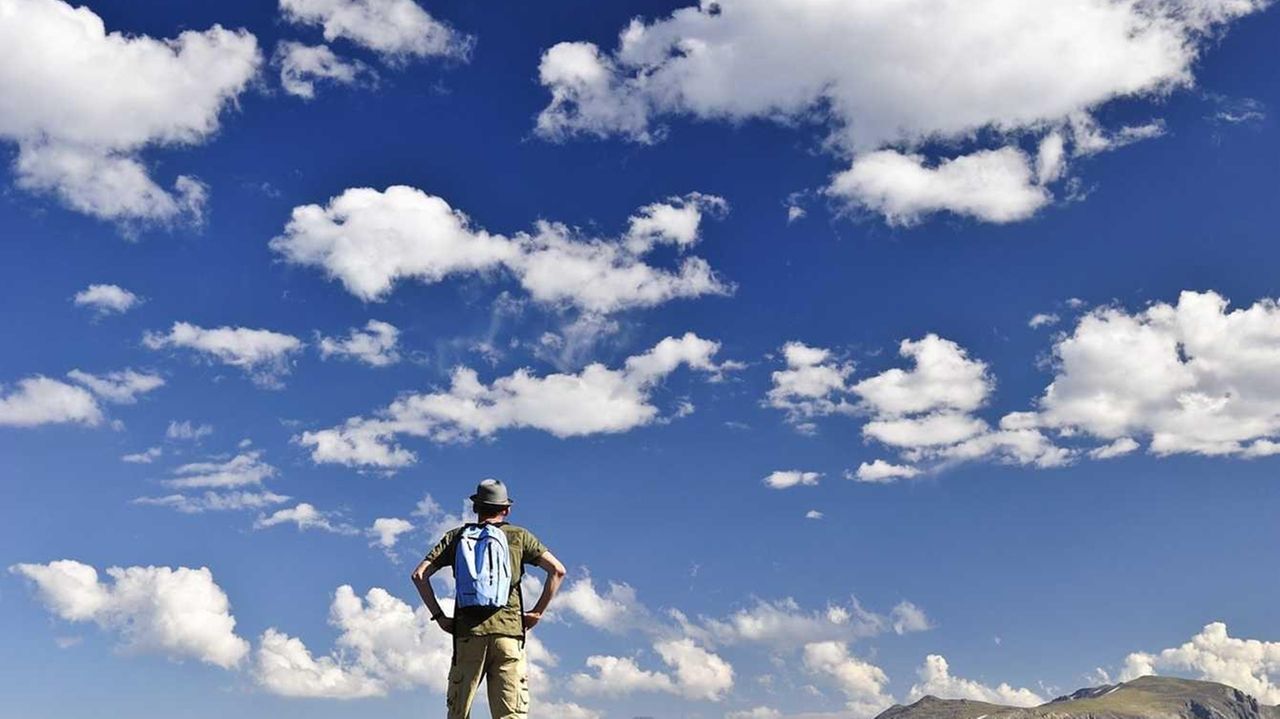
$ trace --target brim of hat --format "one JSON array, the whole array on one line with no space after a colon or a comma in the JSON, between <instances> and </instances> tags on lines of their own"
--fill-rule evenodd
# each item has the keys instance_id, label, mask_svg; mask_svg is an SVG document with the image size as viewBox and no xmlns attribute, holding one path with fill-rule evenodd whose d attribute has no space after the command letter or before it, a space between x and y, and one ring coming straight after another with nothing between
<instances>
[{"instance_id":1,"label":"brim of hat","mask_svg":"<svg viewBox=\"0 0 1280 719\"><path fill-rule=\"evenodd\" d=\"M477 494L472 494L469 499L474 502L485 504L492 506L510 506L514 504L513 500L509 498L504 502L494 502L481 500Z\"/></svg>"}]
</instances>

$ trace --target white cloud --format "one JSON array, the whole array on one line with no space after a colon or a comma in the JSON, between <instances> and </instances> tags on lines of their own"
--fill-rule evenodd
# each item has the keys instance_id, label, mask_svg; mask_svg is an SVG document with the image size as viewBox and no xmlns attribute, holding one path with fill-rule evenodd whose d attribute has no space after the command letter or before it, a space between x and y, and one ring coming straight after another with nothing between
<instances>
[{"instance_id":1,"label":"white cloud","mask_svg":"<svg viewBox=\"0 0 1280 719\"><path fill-rule=\"evenodd\" d=\"M208 329L184 322L175 322L167 334L147 332L142 342L150 349L177 348L191 349L223 364L238 368L246 372L257 385L274 389L282 386L281 377L289 372L289 355L301 349L303 343L295 337L262 329L223 327Z\"/></svg>"},{"instance_id":2,"label":"white cloud","mask_svg":"<svg viewBox=\"0 0 1280 719\"><path fill-rule=\"evenodd\" d=\"M806 512L805 517L806 519L817 520L824 518L823 512L816 510L810 510Z\"/></svg>"},{"instance_id":3,"label":"white cloud","mask_svg":"<svg viewBox=\"0 0 1280 719\"><path fill-rule=\"evenodd\" d=\"M1059 315L1052 313L1037 313L1031 317L1027 325L1032 328L1038 328L1055 325L1060 321Z\"/></svg>"},{"instance_id":4,"label":"white cloud","mask_svg":"<svg viewBox=\"0 0 1280 719\"><path fill-rule=\"evenodd\" d=\"M187 420L180 421L171 421L167 427L166 432L166 438L172 440L189 440L193 441L201 439L212 434L214 430L210 424L197 424Z\"/></svg>"},{"instance_id":5,"label":"white cloud","mask_svg":"<svg viewBox=\"0 0 1280 719\"><path fill-rule=\"evenodd\" d=\"M343 699L352 699L383 695L386 691L378 680L367 676L357 670L348 669L332 656L313 657L301 640L269 627L260 638L256 658L256 681L271 693L287 697Z\"/></svg>"},{"instance_id":6,"label":"white cloud","mask_svg":"<svg viewBox=\"0 0 1280 719\"><path fill-rule=\"evenodd\" d=\"M285 524L294 524L299 531L312 529L341 534L354 534L358 531L346 524L334 521L334 514L317 510L314 506L308 503L300 503L292 508L280 509L269 515L260 515L254 524L254 529L263 529Z\"/></svg>"},{"instance_id":7,"label":"white cloud","mask_svg":"<svg viewBox=\"0 0 1280 719\"><path fill-rule=\"evenodd\" d=\"M0 388L0 426L21 427L32 427L45 424L76 423L92 426L100 425L104 417L101 409L91 393L82 388L42 376L35 376L18 381L16 388L8 389Z\"/></svg>"},{"instance_id":8,"label":"white cloud","mask_svg":"<svg viewBox=\"0 0 1280 719\"><path fill-rule=\"evenodd\" d=\"M1129 437L1122 437L1108 444L1088 451L1088 457L1095 459L1108 459L1128 454L1140 448L1139 443Z\"/></svg>"},{"instance_id":9,"label":"white cloud","mask_svg":"<svg viewBox=\"0 0 1280 719\"><path fill-rule=\"evenodd\" d=\"M173 470L173 477L163 482L169 486L181 489L198 489L202 488L223 489L262 485L262 481L277 474L276 468L261 459L261 450L244 452L224 462L199 462L182 465Z\"/></svg>"},{"instance_id":10,"label":"white cloud","mask_svg":"<svg viewBox=\"0 0 1280 719\"><path fill-rule=\"evenodd\" d=\"M921 473L917 468L907 465L900 465L889 463L882 459L877 459L870 463L863 462L853 474L846 473L846 477L855 481L869 483L891 483L901 479L909 479L917 476Z\"/></svg>"},{"instance_id":11,"label":"white cloud","mask_svg":"<svg viewBox=\"0 0 1280 719\"><path fill-rule=\"evenodd\" d=\"M1120 679L1126 681L1162 670L1191 673L1200 679L1226 684L1253 696L1264 704L1280 704L1280 641L1264 641L1253 639L1242 639L1229 636L1227 626L1221 622L1214 622L1207 625L1189 641L1177 647L1167 648L1156 653L1134 652L1127 657Z\"/></svg>"},{"instance_id":12,"label":"white cloud","mask_svg":"<svg viewBox=\"0 0 1280 719\"><path fill-rule=\"evenodd\" d=\"M881 150L857 156L849 169L835 175L827 191L829 195L882 215L890 225L914 225L933 213L947 211L993 223L1007 223L1028 219L1051 200L1050 192L1036 182L1030 158L1014 146L996 150L985 150L944 160L931 167L923 155L905 155L894 150Z\"/></svg>"},{"instance_id":13,"label":"white cloud","mask_svg":"<svg viewBox=\"0 0 1280 719\"><path fill-rule=\"evenodd\" d=\"M572 675L568 681L569 689L579 695L624 696L635 692L654 691L674 693L675 687L672 678L664 673L640 669L633 658L600 655L592 655L585 660L587 667L595 670L595 674L579 673Z\"/></svg>"},{"instance_id":14,"label":"white cloud","mask_svg":"<svg viewBox=\"0 0 1280 719\"><path fill-rule=\"evenodd\" d=\"M619 633L642 627L648 624L649 612L637 599L635 589L624 583L610 582L608 591L602 594L597 591L590 575L586 574L574 581L556 596L558 608L571 612L594 628Z\"/></svg>"},{"instance_id":15,"label":"white cloud","mask_svg":"<svg viewBox=\"0 0 1280 719\"><path fill-rule=\"evenodd\" d=\"M290 497L269 491L207 491L198 495L174 494L155 497L139 497L133 500L133 504L166 507L185 514L196 514L208 511L233 511L263 509L288 501Z\"/></svg>"},{"instance_id":16,"label":"white cloud","mask_svg":"<svg viewBox=\"0 0 1280 719\"><path fill-rule=\"evenodd\" d=\"M164 385L166 380L154 374L136 372L130 369L109 373L105 375L96 375L74 369L67 374L70 379L87 388L99 397L109 402L121 404L134 404L138 395L150 392Z\"/></svg>"},{"instance_id":17,"label":"white cloud","mask_svg":"<svg viewBox=\"0 0 1280 719\"><path fill-rule=\"evenodd\" d=\"M730 712L725 715L725 719L782 719L783 714L776 709L764 706L760 706L749 709Z\"/></svg>"},{"instance_id":18,"label":"white cloud","mask_svg":"<svg viewBox=\"0 0 1280 719\"><path fill-rule=\"evenodd\" d=\"M816 428L811 421L816 417L851 411L853 407L841 397L847 392L847 380L854 370L853 363L835 361L830 350L812 347L799 342L789 342L783 346L782 353L787 368L771 373L772 386L766 397L766 405L786 412L787 420L803 432L810 433Z\"/></svg>"},{"instance_id":19,"label":"white cloud","mask_svg":"<svg viewBox=\"0 0 1280 719\"><path fill-rule=\"evenodd\" d=\"M401 64L413 58L442 57L466 59L474 42L471 37L461 34L434 18L413 0L280 0L280 6L285 19L296 24L321 26L326 42L344 38L379 53L386 62Z\"/></svg>"},{"instance_id":20,"label":"white cloud","mask_svg":"<svg viewBox=\"0 0 1280 719\"><path fill-rule=\"evenodd\" d=\"M1280 307L1273 300L1262 300L1246 308L1230 309L1227 300L1214 292L1182 292L1176 304L1158 302L1135 314L1111 307L1098 308L1081 318L1072 333L1059 339L1054 348L1055 376L1039 402L1038 424L1049 428L1080 433L1111 442L1148 437L1151 452L1161 455L1180 453L1251 456L1253 446L1280 438ZM1112 447L1119 450L1130 446L1123 442Z\"/></svg>"},{"instance_id":21,"label":"white cloud","mask_svg":"<svg viewBox=\"0 0 1280 719\"><path fill-rule=\"evenodd\" d=\"M332 429L304 432L296 441L312 448L312 461L389 468L403 467L415 461L413 453L392 443L398 435L425 437L437 442L451 442L491 436L502 430L524 428L543 430L561 438L604 433L619 433L659 420L660 410L649 401L655 386L681 366L716 375L726 367L712 361L720 345L689 333L680 338L668 337L646 352L628 358L621 369L610 369L595 362L576 374L551 374L539 378L523 368L486 386L475 371L462 366L454 371L448 390L402 396L372 418L354 417Z\"/></svg>"},{"instance_id":22,"label":"white cloud","mask_svg":"<svg viewBox=\"0 0 1280 719\"><path fill-rule=\"evenodd\" d=\"M356 60L347 60L337 55L326 45L311 46L295 41L282 41L277 46L271 63L279 68L281 85L287 93L307 100L314 99L316 92L316 84L322 81L345 85L353 85L365 78L376 81L376 74L367 66Z\"/></svg>"},{"instance_id":23,"label":"white cloud","mask_svg":"<svg viewBox=\"0 0 1280 719\"><path fill-rule=\"evenodd\" d=\"M366 533L373 539L376 545L387 551L393 550L401 535L414 530L414 525L410 522L400 518L390 518L380 517L375 519L373 523Z\"/></svg>"},{"instance_id":24,"label":"white cloud","mask_svg":"<svg viewBox=\"0 0 1280 719\"><path fill-rule=\"evenodd\" d=\"M890 614L894 632L900 635L913 632L930 630L933 626L924 611L911 602L905 600L894 606Z\"/></svg>"},{"instance_id":25,"label":"white cloud","mask_svg":"<svg viewBox=\"0 0 1280 719\"><path fill-rule=\"evenodd\" d=\"M717 655L698 646L689 638L658 640L654 645L654 650L672 671L668 673L641 669L632 658L597 655L586 658L586 666L595 670L595 674L578 673L571 676L568 683L570 690L581 695L622 696L641 691L652 691L676 694L689 699L712 701L719 701L733 685L733 670L730 664Z\"/></svg>"},{"instance_id":26,"label":"white cloud","mask_svg":"<svg viewBox=\"0 0 1280 719\"><path fill-rule=\"evenodd\" d=\"M870 416L862 427L862 436L897 450L908 464L894 464L879 459L845 476L862 481L890 481L920 473L914 465L922 462L945 463L983 459L1045 467L1063 465L1072 459L1072 451L1057 446L1039 430L1033 413L1012 413L1002 418L997 429L973 413L985 406L996 385L985 362L973 359L955 342L930 334L918 340L902 340L898 353L913 364L909 369L892 368L850 385L848 379L851 369L830 373L805 393L793 390L783 394L788 371L776 374L766 403L794 414L794 406L803 407L802 416L813 417L839 413ZM828 350L800 345L803 359L787 358L793 369L832 370ZM779 401L780 396L805 399Z\"/></svg>"},{"instance_id":27,"label":"white cloud","mask_svg":"<svg viewBox=\"0 0 1280 719\"><path fill-rule=\"evenodd\" d=\"M533 719L603 719L603 713L571 702L544 701L540 700L533 703L530 709L529 716Z\"/></svg>"},{"instance_id":28,"label":"white cloud","mask_svg":"<svg viewBox=\"0 0 1280 719\"><path fill-rule=\"evenodd\" d=\"M767 486L774 489L784 489L799 485L816 486L821 478L821 473L795 470L781 470L773 472L762 481Z\"/></svg>"},{"instance_id":29,"label":"white cloud","mask_svg":"<svg viewBox=\"0 0 1280 719\"><path fill-rule=\"evenodd\" d=\"M92 284L85 289L75 294L73 298L74 305L92 308L98 315L117 314L126 312L141 302L140 298L135 294L114 284Z\"/></svg>"},{"instance_id":30,"label":"white cloud","mask_svg":"<svg viewBox=\"0 0 1280 719\"><path fill-rule=\"evenodd\" d=\"M734 673L731 665L717 655L698 646L689 638L661 640L654 644L654 649L666 664L672 668L676 687L681 695L687 698L710 701L718 701L732 688Z\"/></svg>"},{"instance_id":31,"label":"white cloud","mask_svg":"<svg viewBox=\"0 0 1280 719\"><path fill-rule=\"evenodd\" d=\"M913 702L927 695L931 695L944 699L960 699L1024 707L1032 707L1045 703L1045 699L1030 689L1012 687L1004 682L995 687L988 686L976 681L950 675L948 661L940 655L932 654L927 656L924 663L918 670L919 681L910 688L907 701Z\"/></svg>"},{"instance_id":32,"label":"white cloud","mask_svg":"<svg viewBox=\"0 0 1280 719\"><path fill-rule=\"evenodd\" d=\"M701 217L724 212L724 201L716 197L694 193L642 208L623 237L611 239L586 237L564 224L539 221L532 232L508 237L473 228L469 218L440 198L406 186L390 186L384 193L370 188L353 188L330 200L328 206L310 205L295 207L282 235L271 240L270 247L292 264L319 267L364 301L382 300L402 278L434 283L455 275L509 271L536 301L555 306L570 306L589 313L608 313L630 308L653 306L674 299L730 292L700 257L684 257L672 271L645 264L643 257L661 243L684 249L696 244Z\"/></svg>"},{"instance_id":33,"label":"white cloud","mask_svg":"<svg viewBox=\"0 0 1280 719\"><path fill-rule=\"evenodd\" d=\"M192 145L205 141L218 130L219 116L245 90L262 62L255 38L245 30L231 31L216 25L205 31L185 31L173 39L162 40L139 34L107 33L101 18L86 7L76 8L60 0L0 0L0 108L0 139L18 143L17 184L27 189L55 194L70 208L102 218L123 221L170 221L184 215L200 216L206 190L195 178L179 175L171 192L157 185L137 156L148 147Z\"/></svg>"},{"instance_id":34,"label":"white cloud","mask_svg":"<svg viewBox=\"0 0 1280 719\"><path fill-rule=\"evenodd\" d=\"M828 639L853 640L882 634L892 622L885 616L866 610L854 598L847 605L829 604L824 610L804 610L792 597L771 601L757 599L751 606L736 610L723 619L702 617L698 627L685 630L718 644L734 644L755 643L777 648L794 648L804 644Z\"/></svg>"},{"instance_id":35,"label":"white cloud","mask_svg":"<svg viewBox=\"0 0 1280 719\"><path fill-rule=\"evenodd\" d=\"M846 695L848 711L857 719L869 719L893 703L892 698L884 692L889 679L882 669L849 653L847 645L837 641L823 641L805 644L803 656L805 667L811 672L827 676L834 680L838 688Z\"/></svg>"},{"instance_id":36,"label":"white cloud","mask_svg":"<svg viewBox=\"0 0 1280 719\"><path fill-rule=\"evenodd\" d=\"M349 585L337 588L330 610L329 623L341 631L335 650L326 656L315 658L301 641L272 628L263 635L256 657L255 678L267 690L284 696L301 697L353 698L385 695L389 690L424 687L438 693L445 692L452 650L452 639L433 623L424 605L414 609L382 588L374 587L361 599ZM443 600L444 609L451 611L450 600Z\"/></svg>"},{"instance_id":37,"label":"white cloud","mask_svg":"<svg viewBox=\"0 0 1280 719\"><path fill-rule=\"evenodd\" d=\"M399 330L391 324L376 320L368 320L363 331L353 328L345 339L321 337L318 344L322 357L327 358L332 356L354 359L374 367L381 367L393 364L401 360L398 348Z\"/></svg>"},{"instance_id":38,"label":"white cloud","mask_svg":"<svg viewBox=\"0 0 1280 719\"><path fill-rule=\"evenodd\" d=\"M984 363L970 359L965 351L955 343L931 334L918 341L904 340L899 347L900 356L912 360L914 367L909 370L893 368L858 383L851 388L877 416L894 417L933 412L970 412L983 405L995 385Z\"/></svg>"},{"instance_id":39,"label":"white cloud","mask_svg":"<svg viewBox=\"0 0 1280 719\"><path fill-rule=\"evenodd\" d=\"M129 651L159 653L175 659L193 658L224 668L237 666L250 649L248 643L234 633L235 622L227 597L207 568L131 567L127 568L113 567L106 570L113 583L102 583L94 567L72 560L61 560L43 564L20 564L10 567L11 572L24 576L34 582L47 609L64 620L76 622L92 621L101 627L119 634L124 648Z\"/></svg>"},{"instance_id":40,"label":"white cloud","mask_svg":"<svg viewBox=\"0 0 1280 719\"><path fill-rule=\"evenodd\" d=\"M440 538L449 530L470 522L475 522L475 514L471 510L471 504L468 500L463 502L463 506L458 514L449 513L428 493L417 503L411 516L422 518L424 531L432 543Z\"/></svg>"},{"instance_id":41,"label":"white cloud","mask_svg":"<svg viewBox=\"0 0 1280 719\"><path fill-rule=\"evenodd\" d=\"M150 464L156 459L163 455L163 449L160 447L151 447L141 452L122 455L121 460L126 463L145 464Z\"/></svg>"},{"instance_id":42,"label":"white cloud","mask_svg":"<svg viewBox=\"0 0 1280 719\"><path fill-rule=\"evenodd\" d=\"M537 119L537 134L556 141L575 135L620 136L643 143L657 142L665 134L659 118L671 115L730 122L762 118L796 126L819 121L829 126L828 148L851 161L828 190L885 213L891 221L909 222L931 211L947 210L997 222L1027 217L1051 199L1046 185L1064 176L1067 140L1079 155L1072 122L1118 98L1157 99L1193 84L1193 66L1206 42L1232 20L1265 7L1266 0L1225 3L1092 0L1050 5L1004 0L957 4L940 0L885 6L872 0L816 5L798 0L724 0L685 7L651 23L637 18L621 31L617 50L608 53L588 42L561 42L543 53L538 76L552 99ZM951 147L963 142L979 147L928 165L913 153L930 143ZM1041 147L1035 165L1013 143L1024 139ZM1155 134L1146 126L1115 134L1123 138Z\"/></svg>"}]
</instances>

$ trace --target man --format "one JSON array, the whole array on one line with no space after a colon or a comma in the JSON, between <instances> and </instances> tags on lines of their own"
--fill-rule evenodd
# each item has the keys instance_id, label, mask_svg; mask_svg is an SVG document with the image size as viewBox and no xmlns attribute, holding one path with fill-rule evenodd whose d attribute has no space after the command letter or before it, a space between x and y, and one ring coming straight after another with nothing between
<instances>
[{"instance_id":1,"label":"man","mask_svg":"<svg viewBox=\"0 0 1280 719\"><path fill-rule=\"evenodd\" d=\"M485 678L492 719L526 719L529 706L529 691L524 633L536 626L564 579L566 572L560 561L527 529L506 523L513 501L509 498L506 486L497 479L485 479L470 498L478 520L477 524L448 531L412 573L412 579L434 622L455 638L447 695L448 719L470 719L471 709L480 681ZM511 573L509 595L502 606L478 606L456 607L453 619L444 615L431 585L430 577L442 568L454 566L460 537L469 526L485 529L487 524L500 528L509 547ZM531 611L523 612L520 584L525 563L539 566L548 573L540 596Z\"/></svg>"}]
</instances>

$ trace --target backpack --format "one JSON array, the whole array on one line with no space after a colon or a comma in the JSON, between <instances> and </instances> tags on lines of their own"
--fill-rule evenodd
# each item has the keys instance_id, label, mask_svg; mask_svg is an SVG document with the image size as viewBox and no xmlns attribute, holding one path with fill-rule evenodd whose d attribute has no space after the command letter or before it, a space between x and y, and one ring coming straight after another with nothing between
<instances>
[{"instance_id":1,"label":"backpack","mask_svg":"<svg viewBox=\"0 0 1280 719\"><path fill-rule=\"evenodd\" d=\"M506 534L498 524L467 524L459 534L456 543L454 563L454 574L456 582L456 606L461 607L476 607L499 608L506 606L510 598L512 571L508 539Z\"/></svg>"}]
</instances>

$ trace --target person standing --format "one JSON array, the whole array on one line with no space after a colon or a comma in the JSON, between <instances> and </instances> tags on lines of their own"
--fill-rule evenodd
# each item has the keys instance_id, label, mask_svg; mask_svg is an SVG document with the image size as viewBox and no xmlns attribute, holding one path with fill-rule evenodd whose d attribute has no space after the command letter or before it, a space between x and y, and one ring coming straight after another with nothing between
<instances>
[{"instance_id":1,"label":"person standing","mask_svg":"<svg viewBox=\"0 0 1280 719\"><path fill-rule=\"evenodd\" d=\"M485 680L492 719L526 719L529 708L528 668L525 647L525 633L536 626L567 574L563 565L529 530L507 522L513 503L504 484L497 479L484 479L470 498L478 521L446 532L410 575L434 622L454 637L453 655L448 680L447 701L448 719L470 719L472 705L481 681ZM454 617L444 615L430 582L431 575L446 567L454 567L456 590ZM521 583L525 564L541 567L547 574L541 594L530 611L523 611Z\"/></svg>"}]
</instances>

